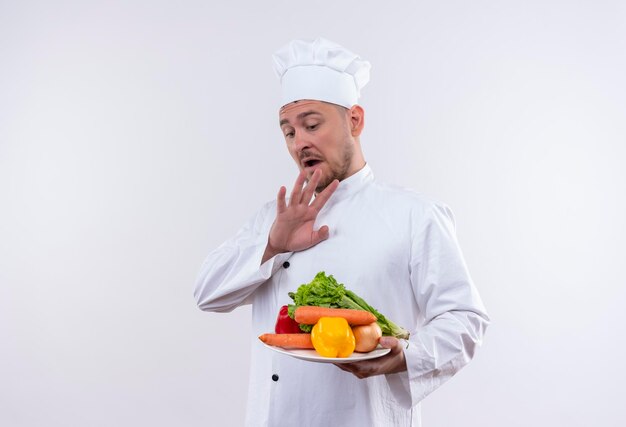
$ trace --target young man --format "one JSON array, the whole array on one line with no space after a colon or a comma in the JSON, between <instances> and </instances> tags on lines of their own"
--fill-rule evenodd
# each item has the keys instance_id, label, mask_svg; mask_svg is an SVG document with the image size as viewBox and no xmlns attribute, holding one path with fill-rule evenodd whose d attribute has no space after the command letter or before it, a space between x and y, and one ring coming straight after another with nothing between
<instances>
[{"instance_id":1,"label":"young man","mask_svg":"<svg viewBox=\"0 0 626 427\"><path fill-rule=\"evenodd\" d=\"M455 236L451 210L412 191L377 183L361 152L360 135L364 126L364 109L357 104L361 88L368 82L370 65L346 49L322 38L312 42L295 40L277 52L274 57L283 97L278 119L288 150L301 171L288 198L284 186L279 190L277 200L267 204L235 236L210 254L202 267L195 294L200 309L211 311L229 311L242 304L252 304L252 360L247 425L350 426L420 425L419 402L470 361L487 327L488 317L468 273ZM320 271L326 271L378 309L382 313L412 333L408 341L383 336L380 342L391 353L376 359L336 365L303 361L265 349L255 337L272 330L280 307L291 302L287 293L310 281Z\"/></svg>"}]
</instances>

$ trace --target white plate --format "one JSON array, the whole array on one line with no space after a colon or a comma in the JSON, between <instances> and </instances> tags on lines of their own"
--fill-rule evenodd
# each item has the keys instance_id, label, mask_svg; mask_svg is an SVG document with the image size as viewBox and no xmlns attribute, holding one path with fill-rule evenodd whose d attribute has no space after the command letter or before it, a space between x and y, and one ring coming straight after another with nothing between
<instances>
[{"instance_id":1,"label":"white plate","mask_svg":"<svg viewBox=\"0 0 626 427\"><path fill-rule=\"evenodd\" d=\"M353 352L348 358L330 358L319 355L315 350L309 349L286 349L265 344L262 344L276 352L307 361L325 363L348 363L372 359L383 356L389 353L390 349L379 346L373 351L366 353Z\"/></svg>"}]
</instances>

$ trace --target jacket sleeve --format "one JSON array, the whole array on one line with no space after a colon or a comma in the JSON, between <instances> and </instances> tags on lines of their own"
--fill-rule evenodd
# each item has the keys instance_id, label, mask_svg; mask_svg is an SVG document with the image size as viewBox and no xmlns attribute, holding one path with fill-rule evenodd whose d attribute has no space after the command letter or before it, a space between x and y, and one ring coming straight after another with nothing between
<instances>
[{"instance_id":1,"label":"jacket sleeve","mask_svg":"<svg viewBox=\"0 0 626 427\"><path fill-rule=\"evenodd\" d=\"M233 238L229 239L208 255L201 268L196 283L194 295L200 309L205 311L228 312L239 306L250 302L249 298L258 287L271 277L274 272L279 269L283 261L289 257L292 253L285 253L277 255L261 264L275 212L275 203L269 203L242 227Z\"/></svg>"},{"instance_id":2,"label":"jacket sleeve","mask_svg":"<svg viewBox=\"0 0 626 427\"><path fill-rule=\"evenodd\" d=\"M415 219L413 223L410 273L413 290L420 313L421 324L405 346L406 372L386 376L394 397L407 409L415 405L449 379L472 359L477 348L481 344L489 319L480 297L471 279L456 238L454 221L451 211L445 206L432 205L420 220Z\"/></svg>"}]
</instances>

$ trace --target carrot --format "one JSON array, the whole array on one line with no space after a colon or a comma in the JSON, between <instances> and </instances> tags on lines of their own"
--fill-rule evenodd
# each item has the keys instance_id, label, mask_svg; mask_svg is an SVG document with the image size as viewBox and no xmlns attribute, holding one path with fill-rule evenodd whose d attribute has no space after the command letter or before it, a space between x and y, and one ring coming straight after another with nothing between
<instances>
[{"instance_id":1,"label":"carrot","mask_svg":"<svg viewBox=\"0 0 626 427\"><path fill-rule=\"evenodd\" d=\"M295 312L295 320L297 323L311 325L316 324L321 317L344 317L350 325L369 325L377 320L373 313L363 310L350 309L330 308L314 306L299 306Z\"/></svg>"},{"instance_id":2,"label":"carrot","mask_svg":"<svg viewBox=\"0 0 626 427\"><path fill-rule=\"evenodd\" d=\"M314 349L314 347L312 343L310 334L300 333L274 334L267 333L259 336L259 339L266 344L279 347L286 348Z\"/></svg>"}]
</instances>

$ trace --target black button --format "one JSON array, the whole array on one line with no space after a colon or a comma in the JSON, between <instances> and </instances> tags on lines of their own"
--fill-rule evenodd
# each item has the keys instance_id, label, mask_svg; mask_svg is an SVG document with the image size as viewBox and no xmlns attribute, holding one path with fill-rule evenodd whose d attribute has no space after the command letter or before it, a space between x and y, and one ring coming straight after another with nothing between
<instances>
[{"instance_id":1,"label":"black button","mask_svg":"<svg viewBox=\"0 0 626 427\"><path fill-rule=\"evenodd\" d=\"M271 378L272 378L273 381L277 382L279 378L279 376L275 374L273 374Z\"/></svg>"},{"instance_id":2,"label":"black button","mask_svg":"<svg viewBox=\"0 0 626 427\"><path fill-rule=\"evenodd\" d=\"M288 261L285 261L283 264L283 268L289 268L290 264Z\"/></svg>"}]
</instances>

